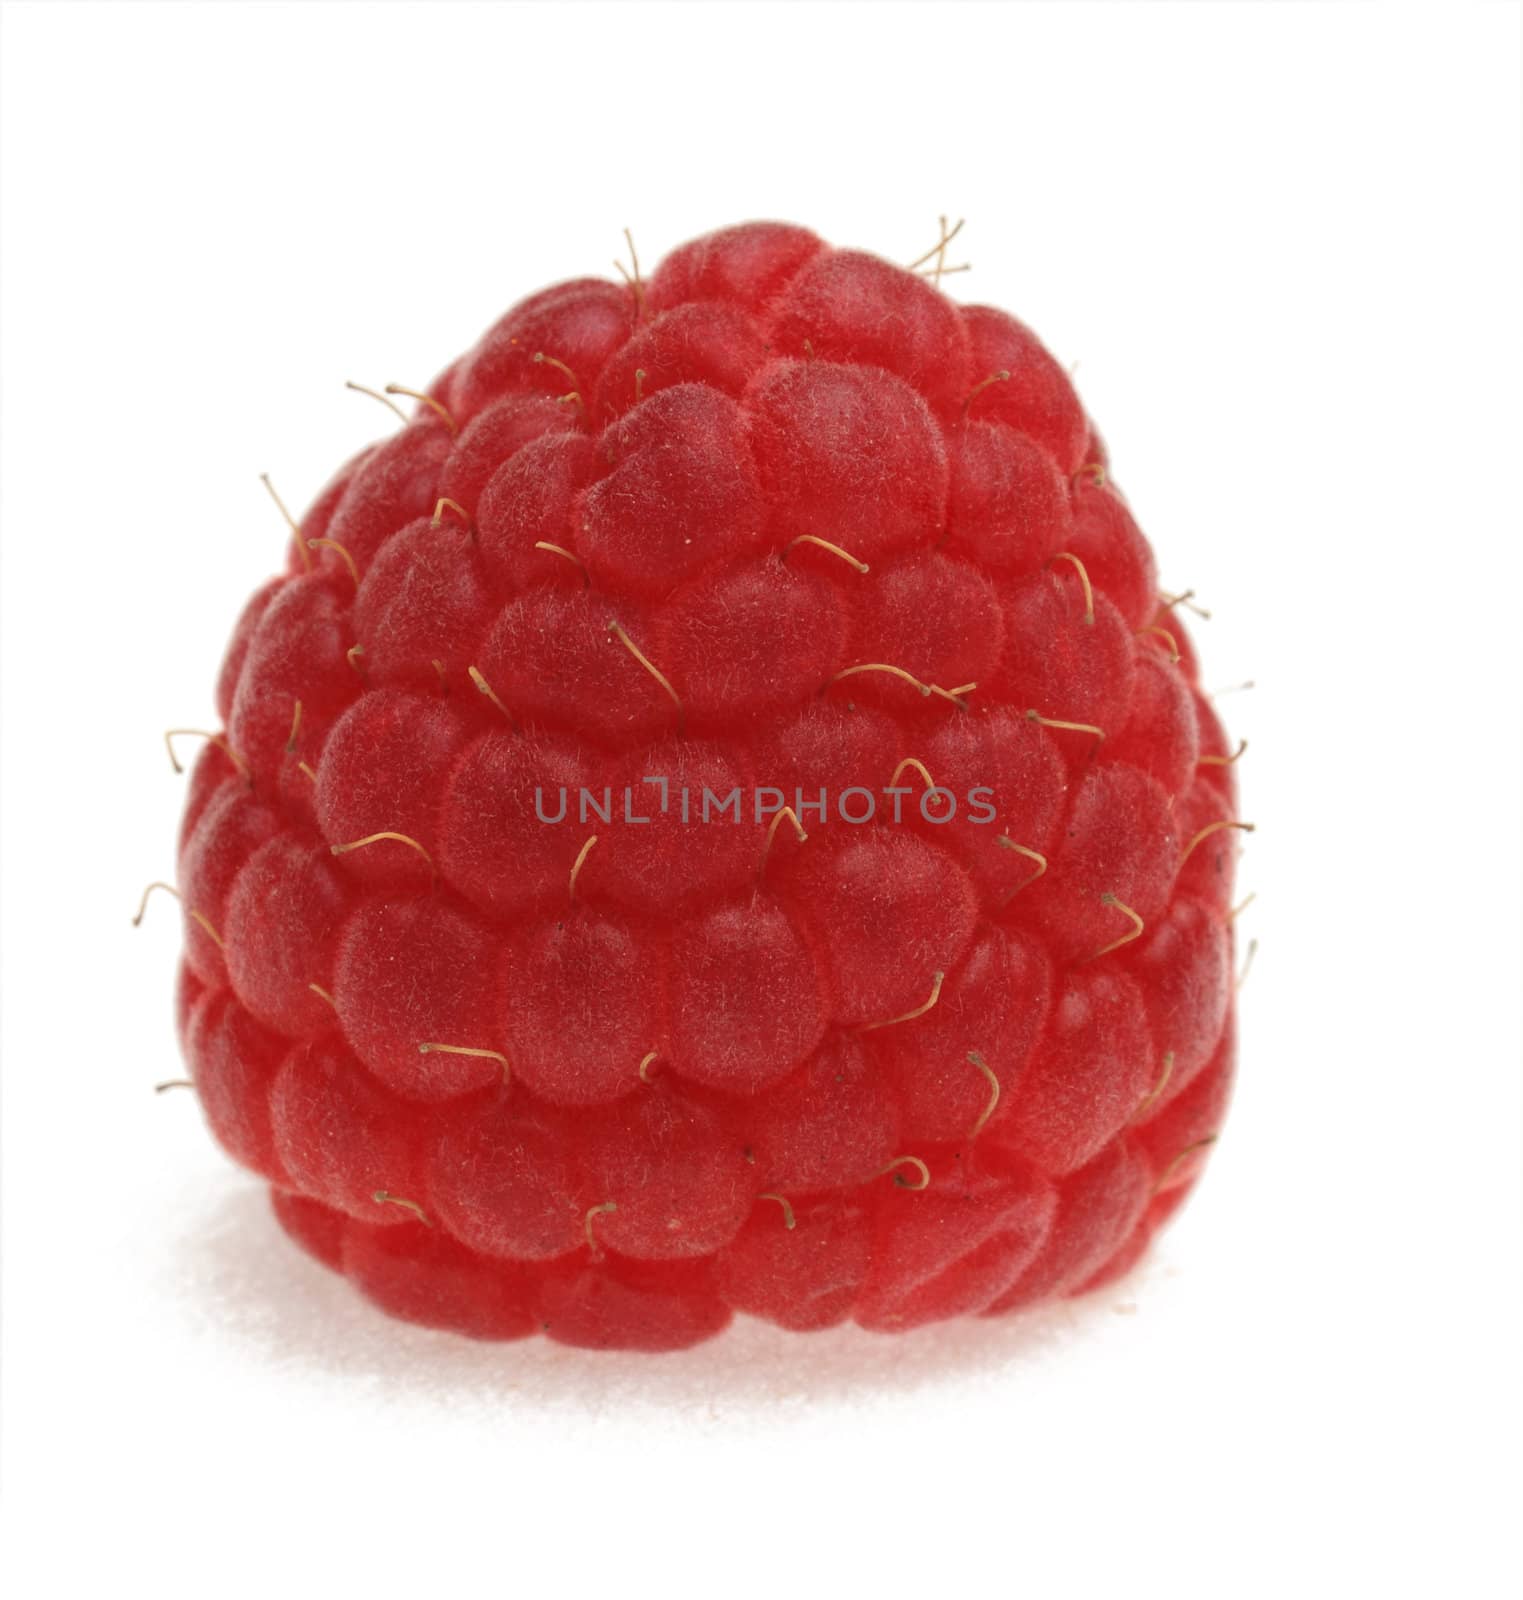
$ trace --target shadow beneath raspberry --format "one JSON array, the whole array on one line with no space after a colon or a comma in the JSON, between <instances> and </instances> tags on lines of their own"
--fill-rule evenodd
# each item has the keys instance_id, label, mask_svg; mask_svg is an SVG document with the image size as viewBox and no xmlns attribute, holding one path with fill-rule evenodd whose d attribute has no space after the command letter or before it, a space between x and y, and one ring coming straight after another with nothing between
<instances>
[{"instance_id":1,"label":"shadow beneath raspberry","mask_svg":"<svg viewBox=\"0 0 1523 1600\"><path fill-rule=\"evenodd\" d=\"M371 1307L345 1280L303 1255L279 1229L262 1188L241 1183L178 1212L184 1226L168 1252L164 1288L208 1338L240 1343L265 1360L335 1375L345 1381L449 1401L463 1397L585 1412L620 1407L789 1409L827 1400L914 1390L1017 1366L1039 1365L1061 1349L1100 1334L1114 1315L1132 1311L1137 1275L1090 1297L1010 1318L962 1319L895 1336L874 1335L849 1326L801 1336L743 1317L719 1337L685 1352L661 1355L574 1350L540 1338L489 1344L404 1324Z\"/></svg>"}]
</instances>

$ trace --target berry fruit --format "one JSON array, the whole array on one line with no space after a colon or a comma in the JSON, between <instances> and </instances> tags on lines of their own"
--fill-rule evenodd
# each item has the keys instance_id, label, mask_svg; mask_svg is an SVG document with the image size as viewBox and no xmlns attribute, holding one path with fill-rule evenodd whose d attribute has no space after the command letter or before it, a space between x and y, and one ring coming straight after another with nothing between
<instances>
[{"instance_id":1,"label":"berry fruit","mask_svg":"<svg viewBox=\"0 0 1523 1600\"><path fill-rule=\"evenodd\" d=\"M952 1316L1002 1313L1089 1289L1125 1271L1194 1183L1223 1116L1233 1069L1231 881L1239 836L1231 748L1201 692L1184 628L1065 373L1025 327L997 309L956 306L930 278L775 223L725 229L677 249L648 281L573 280L524 299L437 380L400 431L345 465L298 526L285 573L256 592L235 628L216 692L224 731L206 744L191 779L177 866L186 919L179 1030L203 1111L226 1151L267 1181L288 1234L390 1313L474 1336L660 1350L708 1338L740 1311L803 1331L845 1322L896 1331Z\"/></svg>"}]
</instances>

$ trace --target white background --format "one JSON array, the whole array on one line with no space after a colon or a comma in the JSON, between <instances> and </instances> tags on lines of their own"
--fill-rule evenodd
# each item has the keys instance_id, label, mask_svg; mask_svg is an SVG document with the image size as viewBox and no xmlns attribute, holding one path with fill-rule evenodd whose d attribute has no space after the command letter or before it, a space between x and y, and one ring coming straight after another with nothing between
<instances>
[{"instance_id":1,"label":"white background","mask_svg":"<svg viewBox=\"0 0 1523 1600\"><path fill-rule=\"evenodd\" d=\"M1502 1595L1516 1582L1519 1300L1519 12L1517 6L591 6L12 4L4 10L4 776L3 1575L13 1595L707 1595ZM938 213L969 218L958 295L1007 304L1071 363L1171 586L1194 585L1216 616L1195 630L1210 683L1258 682L1222 705L1245 757L1247 933L1263 945L1244 995L1242 1088L1208 1181L1142 1271L1117 1288L1034 1322L800 1339L749 1326L686 1357L592 1356L539 1343L483 1349L388 1323L278 1238L261 1192L212 1149L192 1097L151 1093L176 1067L169 1006L178 921L167 903L128 927L141 885L169 872L180 793L158 738L166 725L205 723L223 638L244 596L283 556L283 531L256 479L266 469L294 504L389 419L342 380L424 382L517 296L555 278L610 268L628 222L648 264L691 233L754 216L783 216L904 261L933 244Z\"/></svg>"}]
</instances>

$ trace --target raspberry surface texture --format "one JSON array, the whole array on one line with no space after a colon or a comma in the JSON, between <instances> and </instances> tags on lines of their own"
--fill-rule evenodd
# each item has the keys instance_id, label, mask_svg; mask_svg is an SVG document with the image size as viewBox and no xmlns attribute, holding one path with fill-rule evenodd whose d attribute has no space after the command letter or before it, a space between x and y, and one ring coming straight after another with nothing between
<instances>
[{"instance_id":1,"label":"raspberry surface texture","mask_svg":"<svg viewBox=\"0 0 1523 1600\"><path fill-rule=\"evenodd\" d=\"M398 431L345 465L299 523L285 572L256 592L234 629L215 700L223 726L193 767L177 860L186 929L177 1018L200 1104L220 1144L270 1185L279 1222L300 1245L393 1315L489 1340L535 1335L597 1348L677 1349L718 1333L738 1311L802 1331L848 1322L893 1332L958 1315L1001 1315L1096 1287L1125 1272L1195 1183L1224 1116L1234 1066L1231 889L1239 838L1232 747L1200 689L1190 640L1065 372L1026 327L997 309L956 305L933 278L770 222L725 229L676 249L649 279L568 281L522 300L441 376Z\"/></svg>"}]
</instances>

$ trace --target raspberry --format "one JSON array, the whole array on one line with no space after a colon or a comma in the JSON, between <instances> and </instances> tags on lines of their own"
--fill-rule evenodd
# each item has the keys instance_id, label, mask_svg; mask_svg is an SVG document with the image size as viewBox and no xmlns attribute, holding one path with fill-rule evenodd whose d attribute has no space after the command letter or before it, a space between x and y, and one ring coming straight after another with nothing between
<instances>
[{"instance_id":1,"label":"raspberry","mask_svg":"<svg viewBox=\"0 0 1523 1600\"><path fill-rule=\"evenodd\" d=\"M674 251L649 282L575 281L532 295L444 373L399 433L344 466L300 524L286 573L258 590L235 627L215 696L226 729L198 757L182 827L178 876L187 922L176 1015L207 1122L228 1153L266 1180L290 1236L393 1315L477 1337L659 1350L711 1337L738 1311L803 1331L847 1322L893 1331L956 1315L1001 1313L1093 1288L1125 1271L1196 1181L1225 1111L1233 1065L1231 884L1238 831L1231 747L1201 692L1187 635L1066 376L1029 331L999 310L956 306L927 278L779 224L725 229Z\"/></svg>"}]
</instances>

